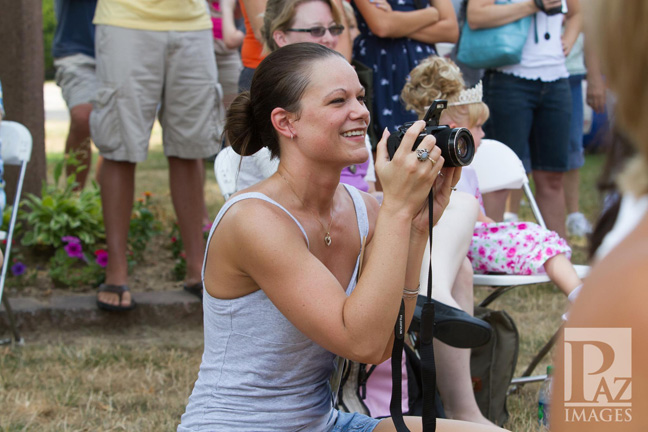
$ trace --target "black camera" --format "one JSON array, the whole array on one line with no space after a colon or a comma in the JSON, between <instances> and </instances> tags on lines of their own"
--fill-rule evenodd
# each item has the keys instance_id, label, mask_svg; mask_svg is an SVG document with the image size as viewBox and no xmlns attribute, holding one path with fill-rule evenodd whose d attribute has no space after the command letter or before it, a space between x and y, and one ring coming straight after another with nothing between
<instances>
[{"instance_id":1,"label":"black camera","mask_svg":"<svg viewBox=\"0 0 648 432\"><path fill-rule=\"evenodd\" d=\"M472 135L468 129L464 128L451 128L446 125L439 125L439 120L442 112L447 106L447 100L435 100L427 112L424 118L426 124L425 128L416 139L412 149L415 150L422 140L428 135L433 135L436 139L436 146L440 148L444 161L444 167L459 167L468 165L472 162L475 151L474 141ZM388 152L391 160L402 140L407 130L411 127L414 122L407 122L394 133L389 136L387 143Z\"/></svg>"},{"instance_id":2,"label":"black camera","mask_svg":"<svg viewBox=\"0 0 648 432\"><path fill-rule=\"evenodd\" d=\"M550 9L546 9L542 0L534 0L537 7L548 16L567 12L566 7L564 3L560 6L554 7Z\"/></svg>"}]
</instances>

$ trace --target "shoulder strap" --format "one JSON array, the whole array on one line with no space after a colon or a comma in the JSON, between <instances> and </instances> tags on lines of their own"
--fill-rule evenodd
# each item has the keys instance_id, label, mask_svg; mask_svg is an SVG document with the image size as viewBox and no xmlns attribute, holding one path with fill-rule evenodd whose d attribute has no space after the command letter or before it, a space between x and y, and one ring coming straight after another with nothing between
<instances>
[{"instance_id":1,"label":"shoulder strap","mask_svg":"<svg viewBox=\"0 0 648 432\"><path fill-rule=\"evenodd\" d=\"M368 215L365 202L363 197L359 190L353 186L347 184L343 184L346 189L353 200L355 209L360 236L362 238L368 235L369 227Z\"/></svg>"}]
</instances>

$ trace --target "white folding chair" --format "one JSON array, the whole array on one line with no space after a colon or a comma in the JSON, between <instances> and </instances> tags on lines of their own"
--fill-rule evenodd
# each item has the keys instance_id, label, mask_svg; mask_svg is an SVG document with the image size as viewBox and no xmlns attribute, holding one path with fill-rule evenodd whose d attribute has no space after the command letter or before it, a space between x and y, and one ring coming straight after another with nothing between
<instances>
[{"instance_id":1,"label":"white folding chair","mask_svg":"<svg viewBox=\"0 0 648 432\"><path fill-rule=\"evenodd\" d=\"M30 159L32 151L32 138L31 134L27 128L18 122L4 120L0 124L0 141L2 144L2 158L5 165L16 165L20 167L20 172L15 192L15 196L9 225L6 238L7 242L2 269L0 276L0 297L5 308L12 330L15 342L22 343L22 339L19 334L11 306L6 296L3 296L4 287L8 268L10 261L10 254L17 214L20 202L27 165ZM0 341L0 344L5 344L12 341L9 339Z\"/></svg>"},{"instance_id":2,"label":"white folding chair","mask_svg":"<svg viewBox=\"0 0 648 432\"><path fill-rule=\"evenodd\" d=\"M218 154L214 163L214 170L218 185L225 200L227 200L230 196L236 192L237 174L237 170L240 160L240 156L233 151L231 147L224 147Z\"/></svg>"},{"instance_id":3,"label":"white folding chair","mask_svg":"<svg viewBox=\"0 0 648 432\"><path fill-rule=\"evenodd\" d=\"M547 228L529 185L529 181L522 163L516 154L507 145L495 140L483 139L471 165L475 169L478 178L480 191L486 193L506 189L523 189L535 218L542 227ZM544 274L538 275L475 274L473 280L474 285L495 287L495 291L485 298L479 305L485 307L503 294L518 286L551 282L548 276ZM543 380L546 376L529 377L534 369L549 351L555 342L558 332L554 335L536 355L521 376L512 380L512 384L519 384ZM589 266L583 265L574 265L578 275L582 280L589 272Z\"/></svg>"}]
</instances>

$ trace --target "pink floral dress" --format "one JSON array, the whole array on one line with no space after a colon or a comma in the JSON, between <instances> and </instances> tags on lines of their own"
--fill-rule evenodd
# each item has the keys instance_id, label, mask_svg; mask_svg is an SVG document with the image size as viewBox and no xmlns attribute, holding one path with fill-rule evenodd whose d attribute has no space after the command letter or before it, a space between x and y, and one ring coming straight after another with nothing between
<instances>
[{"instance_id":1,"label":"pink floral dress","mask_svg":"<svg viewBox=\"0 0 648 432\"><path fill-rule=\"evenodd\" d=\"M571 250L566 241L559 236L556 232L545 229L535 223L525 222L512 222L490 223L476 222L471 244L468 253L468 257L476 273L498 273L527 275L544 273L544 263L549 259L559 254L565 254L567 258L571 258ZM482 212L484 212L483 202L475 171L470 167L463 167L461 179L457 185L457 189L472 194L478 199Z\"/></svg>"}]
</instances>

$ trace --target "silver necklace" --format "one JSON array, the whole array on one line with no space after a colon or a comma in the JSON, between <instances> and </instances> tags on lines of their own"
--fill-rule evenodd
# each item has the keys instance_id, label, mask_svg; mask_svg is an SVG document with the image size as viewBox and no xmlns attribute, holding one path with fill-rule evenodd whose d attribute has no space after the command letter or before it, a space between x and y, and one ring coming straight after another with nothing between
<instances>
[{"instance_id":1,"label":"silver necklace","mask_svg":"<svg viewBox=\"0 0 648 432\"><path fill-rule=\"evenodd\" d=\"M330 211L330 221L327 229L322 223L320 219L316 214L316 213L309 209L295 191L292 186L284 176L280 173L278 173L280 176L288 186L297 199L299 200L303 207L307 209L314 217L317 221L322 227L325 232L324 240L325 246L330 246L332 242L332 237L331 239L330 231L332 224L333 217L332 216L332 208Z\"/></svg>"}]
</instances>

